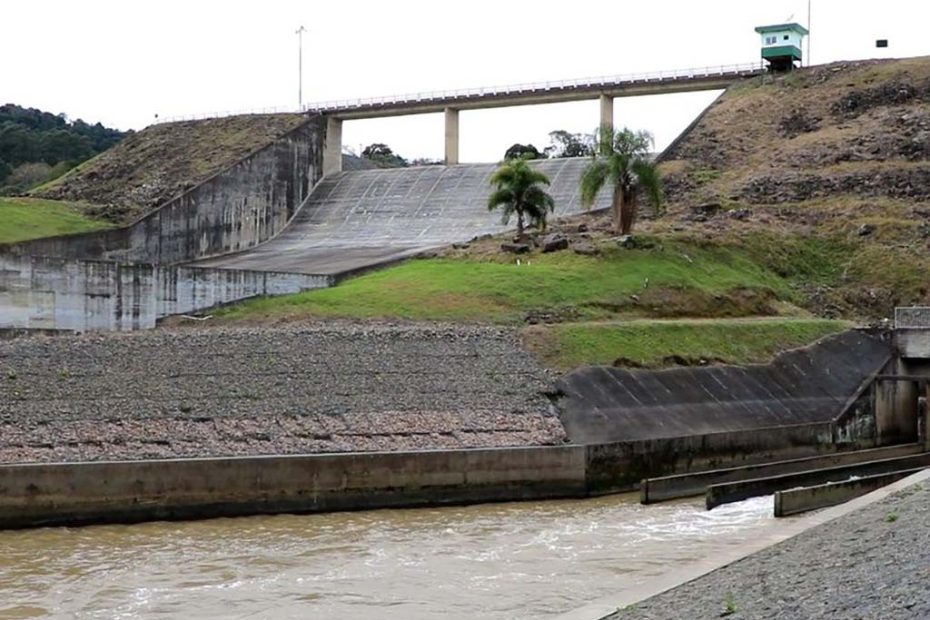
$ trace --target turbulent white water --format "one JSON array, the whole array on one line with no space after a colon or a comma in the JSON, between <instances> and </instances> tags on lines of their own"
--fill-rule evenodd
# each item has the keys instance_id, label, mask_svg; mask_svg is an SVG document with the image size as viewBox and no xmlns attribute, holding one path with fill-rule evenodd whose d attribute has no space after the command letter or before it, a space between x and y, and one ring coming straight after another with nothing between
<instances>
[{"instance_id":1,"label":"turbulent white water","mask_svg":"<svg viewBox=\"0 0 930 620\"><path fill-rule=\"evenodd\" d=\"M620 585L640 581L743 542L776 526L770 496L706 511L698 501L642 506L631 496L614 496L590 500L502 504L466 507L224 519L207 521L0 532L0 619L40 617L94 619L133 618L298 618L406 620L425 618L461 619L536 618L565 612L612 592Z\"/></svg>"}]
</instances>

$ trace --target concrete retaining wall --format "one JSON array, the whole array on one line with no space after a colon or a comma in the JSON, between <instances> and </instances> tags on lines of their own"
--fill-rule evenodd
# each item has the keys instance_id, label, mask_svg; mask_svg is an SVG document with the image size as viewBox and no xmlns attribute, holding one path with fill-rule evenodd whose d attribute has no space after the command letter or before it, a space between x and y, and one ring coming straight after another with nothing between
<instances>
[{"instance_id":1,"label":"concrete retaining wall","mask_svg":"<svg viewBox=\"0 0 930 620\"><path fill-rule=\"evenodd\" d=\"M0 329L20 328L83 331L137 330L154 327L157 320L170 315L188 313L254 296L297 292L331 285L330 277L305 275L174 266L162 266L7 255L0 255Z\"/></svg>"},{"instance_id":2,"label":"concrete retaining wall","mask_svg":"<svg viewBox=\"0 0 930 620\"><path fill-rule=\"evenodd\" d=\"M571 372L559 381L561 417L571 440L577 443L624 441L681 436L685 438L724 431L729 432L833 422L848 409L851 398L861 394L864 384L887 363L893 353L890 344L881 338L865 332L854 330L827 337L812 345L780 354L769 364L744 366L683 367L657 371L602 367L584 368ZM844 428L838 430L836 439L854 442L874 437L874 429L862 417L869 417L866 409L861 416L846 415Z\"/></svg>"},{"instance_id":3,"label":"concrete retaining wall","mask_svg":"<svg viewBox=\"0 0 930 620\"><path fill-rule=\"evenodd\" d=\"M838 446L832 443L832 423L819 423L679 437L589 445L587 476L589 490L594 494L636 490L642 479L676 474L752 464L831 453L841 449L850 449L854 446ZM855 447L871 447L865 443Z\"/></svg>"},{"instance_id":4,"label":"concrete retaining wall","mask_svg":"<svg viewBox=\"0 0 930 620\"><path fill-rule=\"evenodd\" d=\"M197 518L283 512L304 512L453 503L466 503L584 495L584 447L561 447L466 451L332 455L8 466L0 468L0 527Z\"/></svg>"},{"instance_id":5,"label":"concrete retaining wall","mask_svg":"<svg viewBox=\"0 0 930 620\"><path fill-rule=\"evenodd\" d=\"M837 446L803 443L830 436L830 426L813 425L809 428L767 429L763 433L721 433L713 436L630 442L604 445L405 452L393 452L88 463L7 465L0 467L0 528L26 527L43 525L200 518L265 513L306 512L588 496L634 489L641 478L664 474L681 473L835 450Z\"/></svg>"},{"instance_id":6,"label":"concrete retaining wall","mask_svg":"<svg viewBox=\"0 0 930 620\"><path fill-rule=\"evenodd\" d=\"M322 176L322 152L325 129L322 117L314 116L302 125L173 200L128 227L106 231L47 238L0 247L0 251L23 255L147 262L157 264L184 262L250 248L275 236L285 227Z\"/></svg>"}]
</instances>

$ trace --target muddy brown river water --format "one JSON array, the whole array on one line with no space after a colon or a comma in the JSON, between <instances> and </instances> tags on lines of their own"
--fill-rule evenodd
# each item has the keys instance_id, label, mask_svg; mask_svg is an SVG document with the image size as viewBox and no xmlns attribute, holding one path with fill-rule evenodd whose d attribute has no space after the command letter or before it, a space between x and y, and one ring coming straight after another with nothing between
<instances>
[{"instance_id":1,"label":"muddy brown river water","mask_svg":"<svg viewBox=\"0 0 930 620\"><path fill-rule=\"evenodd\" d=\"M223 519L205 521L0 532L0 619L41 618L115 619L292 618L405 620L427 618L460 619L544 618L563 613L612 592L618 584L642 581L780 527L771 516L772 498L760 498L706 512L699 500L641 507L631 495L586 500L501 504L462 507Z\"/></svg>"}]
</instances>

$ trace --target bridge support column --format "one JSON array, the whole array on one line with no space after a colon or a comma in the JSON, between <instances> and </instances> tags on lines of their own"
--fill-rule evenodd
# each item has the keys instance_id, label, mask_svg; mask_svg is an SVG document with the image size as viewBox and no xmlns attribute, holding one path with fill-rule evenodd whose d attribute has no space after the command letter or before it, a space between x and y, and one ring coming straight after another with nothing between
<instances>
[{"instance_id":1,"label":"bridge support column","mask_svg":"<svg viewBox=\"0 0 930 620\"><path fill-rule=\"evenodd\" d=\"M614 98L604 94L601 94L599 99L600 105L600 119L599 128L607 126L614 127Z\"/></svg>"},{"instance_id":2,"label":"bridge support column","mask_svg":"<svg viewBox=\"0 0 930 620\"><path fill-rule=\"evenodd\" d=\"M323 176L340 172L342 171L342 120L331 116L327 116L326 129L326 133L324 142L323 163Z\"/></svg>"},{"instance_id":3,"label":"bridge support column","mask_svg":"<svg viewBox=\"0 0 930 620\"><path fill-rule=\"evenodd\" d=\"M445 120L445 165L453 165L459 163L459 110L451 108L445 108L444 116Z\"/></svg>"}]
</instances>

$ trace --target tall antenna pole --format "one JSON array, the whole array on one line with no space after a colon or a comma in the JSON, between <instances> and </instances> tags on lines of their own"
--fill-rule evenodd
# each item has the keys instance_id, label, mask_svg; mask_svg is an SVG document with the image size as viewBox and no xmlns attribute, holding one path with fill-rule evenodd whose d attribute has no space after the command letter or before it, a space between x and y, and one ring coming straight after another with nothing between
<instances>
[{"instance_id":1,"label":"tall antenna pole","mask_svg":"<svg viewBox=\"0 0 930 620\"><path fill-rule=\"evenodd\" d=\"M296 32L298 36L299 43L298 66L298 110L302 110L302 38L302 34L307 30L301 25Z\"/></svg>"},{"instance_id":2,"label":"tall antenna pole","mask_svg":"<svg viewBox=\"0 0 930 620\"><path fill-rule=\"evenodd\" d=\"M806 66L810 66L812 64L811 61L810 48L811 42L810 44L811 37L810 33L811 27L811 0L808 0L808 10L807 27L808 31L807 40L807 59Z\"/></svg>"}]
</instances>

